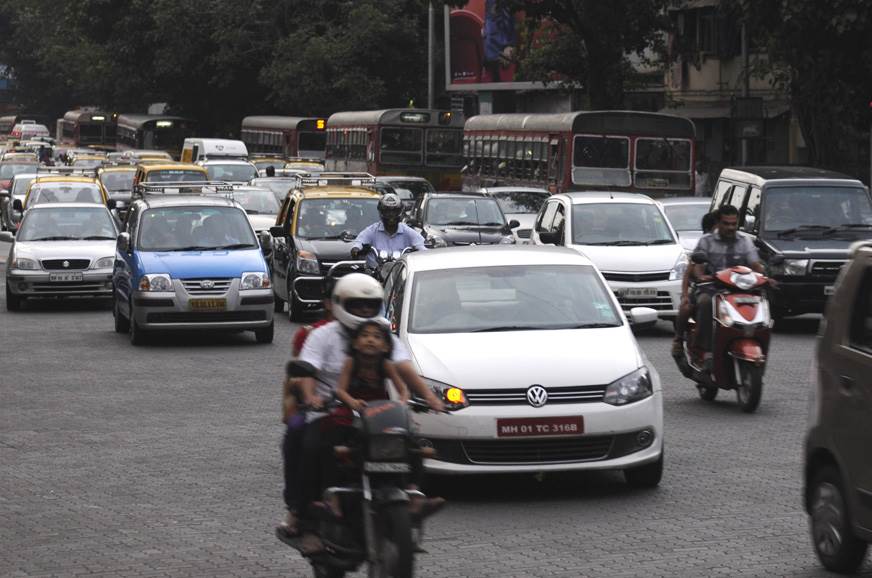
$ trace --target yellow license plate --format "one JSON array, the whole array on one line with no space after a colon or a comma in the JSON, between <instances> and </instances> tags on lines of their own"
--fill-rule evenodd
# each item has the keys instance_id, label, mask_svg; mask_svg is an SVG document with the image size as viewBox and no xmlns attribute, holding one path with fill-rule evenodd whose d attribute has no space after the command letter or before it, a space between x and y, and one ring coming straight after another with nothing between
<instances>
[{"instance_id":1,"label":"yellow license plate","mask_svg":"<svg viewBox=\"0 0 872 578\"><path fill-rule=\"evenodd\" d=\"M222 311L226 310L226 299L220 298L211 298L209 299L191 299L189 302L189 308L193 311L207 312L208 311Z\"/></svg>"}]
</instances>

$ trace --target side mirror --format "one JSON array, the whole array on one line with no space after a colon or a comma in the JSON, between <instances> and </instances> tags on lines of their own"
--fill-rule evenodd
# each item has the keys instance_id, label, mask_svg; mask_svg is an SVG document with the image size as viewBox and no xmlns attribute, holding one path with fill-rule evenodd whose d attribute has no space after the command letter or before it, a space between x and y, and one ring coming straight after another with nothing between
<instances>
[{"instance_id":1,"label":"side mirror","mask_svg":"<svg viewBox=\"0 0 872 578\"><path fill-rule=\"evenodd\" d=\"M0 242L3 242L10 243L14 242L14 235L12 232L8 231L3 231L1 232L0 233Z\"/></svg>"},{"instance_id":2,"label":"side mirror","mask_svg":"<svg viewBox=\"0 0 872 578\"><path fill-rule=\"evenodd\" d=\"M520 226L520 224L518 220L513 219L508 222L508 225L509 229L514 229Z\"/></svg>"},{"instance_id":3,"label":"side mirror","mask_svg":"<svg viewBox=\"0 0 872 578\"><path fill-rule=\"evenodd\" d=\"M708 263L708 258L706 253L702 251L695 251L691 256L692 263L697 264L703 264Z\"/></svg>"},{"instance_id":4,"label":"side mirror","mask_svg":"<svg viewBox=\"0 0 872 578\"><path fill-rule=\"evenodd\" d=\"M117 204L116 200L112 199L108 199L106 204L109 210L113 210L117 208Z\"/></svg>"},{"instance_id":5,"label":"side mirror","mask_svg":"<svg viewBox=\"0 0 872 578\"><path fill-rule=\"evenodd\" d=\"M658 318L658 314L656 310L648 307L633 307L627 316L630 323L635 326L640 326L651 325L657 322Z\"/></svg>"},{"instance_id":6,"label":"side mirror","mask_svg":"<svg viewBox=\"0 0 872 578\"><path fill-rule=\"evenodd\" d=\"M261 249L262 254L266 256L272 252L272 235L268 232L264 231L260 234L259 238Z\"/></svg>"},{"instance_id":7,"label":"side mirror","mask_svg":"<svg viewBox=\"0 0 872 578\"><path fill-rule=\"evenodd\" d=\"M317 373L317 369L310 363L298 360L291 360L286 366L286 373L288 377L314 377Z\"/></svg>"},{"instance_id":8,"label":"side mirror","mask_svg":"<svg viewBox=\"0 0 872 578\"><path fill-rule=\"evenodd\" d=\"M23 211L23 204L21 200L22 199L14 199L13 202L13 209L20 212Z\"/></svg>"},{"instance_id":9,"label":"side mirror","mask_svg":"<svg viewBox=\"0 0 872 578\"><path fill-rule=\"evenodd\" d=\"M276 225L269 228L269 234L274 237L282 237L286 236L284 227L280 225Z\"/></svg>"},{"instance_id":10,"label":"side mirror","mask_svg":"<svg viewBox=\"0 0 872 578\"><path fill-rule=\"evenodd\" d=\"M781 265L784 263L785 259L783 255L781 254L775 254L770 257L769 262L770 265Z\"/></svg>"},{"instance_id":11,"label":"side mirror","mask_svg":"<svg viewBox=\"0 0 872 578\"><path fill-rule=\"evenodd\" d=\"M557 245L560 239L560 233L556 231L543 231L538 233L540 241L544 244L552 244Z\"/></svg>"},{"instance_id":12,"label":"side mirror","mask_svg":"<svg viewBox=\"0 0 872 578\"><path fill-rule=\"evenodd\" d=\"M116 246L117 251L121 253L129 253L130 249L130 237L129 233L124 232L119 234L117 239Z\"/></svg>"}]
</instances>

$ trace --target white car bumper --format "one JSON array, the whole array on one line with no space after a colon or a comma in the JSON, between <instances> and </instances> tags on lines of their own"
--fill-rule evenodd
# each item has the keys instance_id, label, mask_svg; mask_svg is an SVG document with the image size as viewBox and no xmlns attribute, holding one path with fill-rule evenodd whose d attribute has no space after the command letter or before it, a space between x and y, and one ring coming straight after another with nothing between
<instances>
[{"instance_id":1,"label":"white car bumper","mask_svg":"<svg viewBox=\"0 0 872 578\"><path fill-rule=\"evenodd\" d=\"M656 310L660 318L673 318L677 316L681 300L681 290L682 280L670 281L634 282L607 280L608 284L616 296L623 310L627 312L634 307L648 307Z\"/></svg>"}]
</instances>

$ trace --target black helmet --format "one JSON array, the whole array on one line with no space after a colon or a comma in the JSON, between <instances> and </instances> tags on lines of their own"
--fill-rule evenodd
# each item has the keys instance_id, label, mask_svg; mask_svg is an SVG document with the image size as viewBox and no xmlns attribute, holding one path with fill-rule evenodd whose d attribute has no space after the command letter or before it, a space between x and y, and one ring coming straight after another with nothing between
<instances>
[{"instance_id":1,"label":"black helmet","mask_svg":"<svg viewBox=\"0 0 872 578\"><path fill-rule=\"evenodd\" d=\"M382 196L378 204L378 212L383 222L389 222L398 223L402 214L403 206L402 202L397 194L393 193L387 193Z\"/></svg>"}]
</instances>

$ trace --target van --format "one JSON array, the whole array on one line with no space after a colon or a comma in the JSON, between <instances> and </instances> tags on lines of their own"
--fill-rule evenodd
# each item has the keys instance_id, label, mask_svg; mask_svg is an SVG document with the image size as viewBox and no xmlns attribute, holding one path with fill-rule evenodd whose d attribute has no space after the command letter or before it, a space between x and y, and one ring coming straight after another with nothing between
<instances>
[{"instance_id":1,"label":"van","mask_svg":"<svg viewBox=\"0 0 872 578\"><path fill-rule=\"evenodd\" d=\"M847 262L850 246L857 240L872 237L872 203L868 191L860 181L842 174L815 168L788 166L761 166L724 169L719 176L710 208L714 210L726 205L733 205L739 211L739 229L753 239L769 276L777 280L780 286L772 292L770 304L773 319L808 313L822 313L828 297L833 293L835 281L842 266Z\"/></svg>"},{"instance_id":2,"label":"van","mask_svg":"<svg viewBox=\"0 0 872 578\"><path fill-rule=\"evenodd\" d=\"M240 140L219 139L185 138L181 158L181 162L191 163L195 163L211 159L219 158L224 159L237 159L246 160L248 156L248 151L246 145Z\"/></svg>"}]
</instances>

